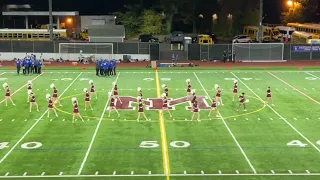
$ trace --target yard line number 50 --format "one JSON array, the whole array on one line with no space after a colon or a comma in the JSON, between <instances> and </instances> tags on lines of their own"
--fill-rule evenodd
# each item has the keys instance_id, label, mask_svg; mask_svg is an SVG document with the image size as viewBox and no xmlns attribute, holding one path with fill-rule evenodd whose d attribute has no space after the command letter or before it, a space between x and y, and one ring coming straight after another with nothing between
<instances>
[{"instance_id":1,"label":"yard line number 50","mask_svg":"<svg viewBox=\"0 0 320 180\"><path fill-rule=\"evenodd\" d=\"M42 143L38 142L26 142L25 144L24 142L21 146L22 149L26 149L28 150L40 148L42 145ZM0 142L0 150L2 149L9 148L9 142Z\"/></svg>"},{"instance_id":2,"label":"yard line number 50","mask_svg":"<svg viewBox=\"0 0 320 180\"><path fill-rule=\"evenodd\" d=\"M158 142L156 141L142 141L139 146L141 148L158 148L160 146ZM171 143L170 141L170 146L174 148L186 148L190 146L190 143L185 141L172 141Z\"/></svg>"}]
</instances>

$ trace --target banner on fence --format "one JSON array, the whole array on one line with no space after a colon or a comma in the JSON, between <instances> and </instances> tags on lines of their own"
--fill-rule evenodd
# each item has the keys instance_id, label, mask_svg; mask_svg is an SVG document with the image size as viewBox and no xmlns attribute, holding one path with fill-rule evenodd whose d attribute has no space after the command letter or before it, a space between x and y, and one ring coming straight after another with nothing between
<instances>
[{"instance_id":1,"label":"banner on fence","mask_svg":"<svg viewBox=\"0 0 320 180\"><path fill-rule=\"evenodd\" d=\"M320 52L320 46L313 46L309 45L311 46L292 46L292 52Z\"/></svg>"}]
</instances>

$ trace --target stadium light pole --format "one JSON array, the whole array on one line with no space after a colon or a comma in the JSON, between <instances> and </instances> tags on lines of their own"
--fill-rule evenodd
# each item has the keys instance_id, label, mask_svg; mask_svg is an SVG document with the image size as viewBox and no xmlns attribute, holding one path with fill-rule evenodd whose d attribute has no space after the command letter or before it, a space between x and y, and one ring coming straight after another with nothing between
<instances>
[{"instance_id":1,"label":"stadium light pole","mask_svg":"<svg viewBox=\"0 0 320 180\"><path fill-rule=\"evenodd\" d=\"M50 40L53 41L53 22L52 7L52 0L49 0L49 26Z\"/></svg>"},{"instance_id":2,"label":"stadium light pole","mask_svg":"<svg viewBox=\"0 0 320 180\"><path fill-rule=\"evenodd\" d=\"M258 38L260 44L261 42L262 44L263 36L263 27L262 23L263 19L263 0L260 0L260 4L258 5L260 5L259 10L259 40Z\"/></svg>"}]
</instances>

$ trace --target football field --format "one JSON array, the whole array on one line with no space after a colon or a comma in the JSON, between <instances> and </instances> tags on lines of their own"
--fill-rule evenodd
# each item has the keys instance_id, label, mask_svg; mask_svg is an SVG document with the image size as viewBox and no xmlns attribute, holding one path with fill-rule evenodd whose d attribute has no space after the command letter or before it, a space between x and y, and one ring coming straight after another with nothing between
<instances>
[{"instance_id":1,"label":"football field","mask_svg":"<svg viewBox=\"0 0 320 180\"><path fill-rule=\"evenodd\" d=\"M19 75L10 71L0 71L0 93L2 97L0 101L0 179L79 179L168 180L201 180L205 179L238 180L298 180L302 179L313 180L320 179L320 71L265 70L165 70L121 70L113 77L97 77L94 72L86 71L48 70L40 75ZM200 105L200 121L191 120L190 101L186 100L186 79L190 79ZM56 85L62 106L55 105L59 117L55 117L53 112L47 118L47 107L46 94L52 94L51 83ZM109 117L109 103L108 92L112 92L115 80L117 82L120 98L124 104L117 104L120 117L113 111ZM216 95L215 83L221 87L224 106L218 105L220 117L216 117L215 111L208 118L211 100ZM238 111L239 100L232 101L234 80L239 82L239 93L244 92L248 100L246 113L242 108ZM93 96L91 102L94 110L84 108L84 88L90 89L89 80L94 80L98 98ZM159 110L160 95L164 93L163 84L168 85L172 117L165 111ZM26 85L28 80L32 80L40 112L34 107L30 114ZM137 121L138 114L136 101L138 87L142 88L146 116L151 121L146 121L143 116ZM71 100L74 96L79 100L79 110L85 121L78 119L72 124L73 107ZM5 82L9 84L15 107L9 101L6 107L4 100L5 91L1 85ZM274 105L264 103L268 86L271 87Z\"/></svg>"}]
</instances>

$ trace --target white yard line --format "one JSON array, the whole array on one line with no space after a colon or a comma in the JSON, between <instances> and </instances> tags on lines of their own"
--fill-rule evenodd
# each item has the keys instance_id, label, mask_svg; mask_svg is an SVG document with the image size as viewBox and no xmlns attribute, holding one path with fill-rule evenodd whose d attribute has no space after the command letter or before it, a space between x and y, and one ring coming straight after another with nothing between
<instances>
[{"instance_id":1,"label":"white yard line","mask_svg":"<svg viewBox=\"0 0 320 180\"><path fill-rule=\"evenodd\" d=\"M41 179L48 178L76 178L105 177L164 177L168 175L164 174L136 174L130 175L132 174L122 175L97 175L93 174L95 175L43 175L45 176L37 175L33 176L29 175L23 176L0 176L0 179L13 179L17 178L21 179L26 178L37 178ZM274 174L270 173L254 174L235 174L237 173L231 174L185 174L181 173L183 174L171 174L168 176L173 177L177 177L181 176L188 177L194 177L198 176L202 177L221 176L250 176L277 176L320 176L320 173L295 173L289 174L291 173L282 173Z\"/></svg>"},{"instance_id":2,"label":"white yard line","mask_svg":"<svg viewBox=\"0 0 320 180\"><path fill-rule=\"evenodd\" d=\"M27 86L27 83L24 84L24 85L11 94L11 96L12 96L21 90L26 86ZM44 72L38 75L32 79L31 80L32 82L44 74ZM5 102L5 100L4 98L1 102L0 100L0 104L3 104L1 103Z\"/></svg>"},{"instance_id":3,"label":"white yard line","mask_svg":"<svg viewBox=\"0 0 320 180\"><path fill-rule=\"evenodd\" d=\"M78 175L80 175L81 174L88 157L90 152L92 148L92 146L94 142L99 129L106 111L110 100L110 99L109 97L106 103L103 111L100 118L93 135L90 143L84 158L78 171ZM119 72L115 80L115 82L117 82L120 74L120 72ZM112 91L114 87L112 87L110 91Z\"/></svg>"},{"instance_id":4,"label":"white yard line","mask_svg":"<svg viewBox=\"0 0 320 180\"><path fill-rule=\"evenodd\" d=\"M1 77L3 75L7 73L5 72L4 72L0 74Z\"/></svg>"},{"instance_id":5,"label":"white yard line","mask_svg":"<svg viewBox=\"0 0 320 180\"><path fill-rule=\"evenodd\" d=\"M280 118L296 132L310 144L319 152L320 152L320 149L306 137L299 131L289 122L273 108L268 104L265 105L267 106ZM258 95L249 87L238 77L233 73L231 71L231 73L234 77L238 79L239 83L240 82L250 91L259 99L262 101L265 101Z\"/></svg>"},{"instance_id":6,"label":"white yard line","mask_svg":"<svg viewBox=\"0 0 320 180\"><path fill-rule=\"evenodd\" d=\"M270 72L267 72L267 73L277 79L285 84L295 90L309 99L320 105L320 102L314 99L301 91L288 83L275 75ZM234 75L232 72L231 73Z\"/></svg>"},{"instance_id":7,"label":"white yard line","mask_svg":"<svg viewBox=\"0 0 320 180\"><path fill-rule=\"evenodd\" d=\"M320 77L319 77L308 72L305 72L305 73L314 77L318 79L320 79Z\"/></svg>"},{"instance_id":8,"label":"white yard line","mask_svg":"<svg viewBox=\"0 0 320 180\"><path fill-rule=\"evenodd\" d=\"M225 121L223 117L220 113L219 111L219 115L222 121L232 137L236 144L239 148L244 157L254 173L256 174L257 173L254 167L244 151L236 138L229 127ZM212 101L209 94L208 93L204 87L200 80L196 74L195 72L194 74L195 76L202 88L210 100L211 101Z\"/></svg>"},{"instance_id":9,"label":"white yard line","mask_svg":"<svg viewBox=\"0 0 320 180\"><path fill-rule=\"evenodd\" d=\"M18 141L4 156L0 161L0 165L11 153L21 142L33 129L40 121L46 114L48 110L46 110L38 119L28 130ZM60 95L59 98L69 89L72 85L82 74L82 71L69 85Z\"/></svg>"}]
</instances>

